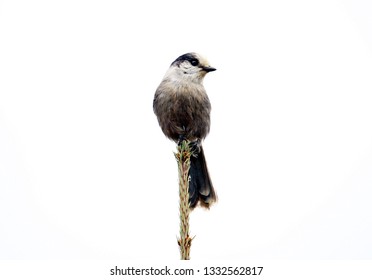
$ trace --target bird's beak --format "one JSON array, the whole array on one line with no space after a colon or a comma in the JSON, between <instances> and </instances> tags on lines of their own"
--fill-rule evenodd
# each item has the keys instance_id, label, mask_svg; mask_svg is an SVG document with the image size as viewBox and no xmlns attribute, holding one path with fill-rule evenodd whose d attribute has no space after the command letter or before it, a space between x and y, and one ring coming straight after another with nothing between
<instances>
[{"instance_id":1,"label":"bird's beak","mask_svg":"<svg viewBox=\"0 0 372 280\"><path fill-rule=\"evenodd\" d=\"M202 69L207 72L211 72L216 70L218 69L208 66L203 66Z\"/></svg>"}]
</instances>

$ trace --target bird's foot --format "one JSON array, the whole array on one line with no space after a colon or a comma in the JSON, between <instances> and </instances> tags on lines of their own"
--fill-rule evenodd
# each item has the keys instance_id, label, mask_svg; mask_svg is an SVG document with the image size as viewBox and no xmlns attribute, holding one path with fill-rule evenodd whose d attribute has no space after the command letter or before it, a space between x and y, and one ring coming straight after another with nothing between
<instances>
[{"instance_id":1,"label":"bird's foot","mask_svg":"<svg viewBox=\"0 0 372 280\"><path fill-rule=\"evenodd\" d=\"M200 152L201 148L200 147L200 141L198 140L194 141L193 141L189 143L190 150L193 156L196 157L197 157L197 156Z\"/></svg>"},{"instance_id":2,"label":"bird's foot","mask_svg":"<svg viewBox=\"0 0 372 280\"><path fill-rule=\"evenodd\" d=\"M183 136L185 135L180 135L178 140L177 145L180 146L182 145L182 142L188 140Z\"/></svg>"}]
</instances>

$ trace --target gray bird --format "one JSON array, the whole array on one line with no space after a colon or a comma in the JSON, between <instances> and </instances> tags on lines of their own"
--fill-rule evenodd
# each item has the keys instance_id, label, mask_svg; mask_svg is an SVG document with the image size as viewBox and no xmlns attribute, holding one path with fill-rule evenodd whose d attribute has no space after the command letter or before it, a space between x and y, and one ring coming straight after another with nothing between
<instances>
[{"instance_id":1,"label":"gray bird","mask_svg":"<svg viewBox=\"0 0 372 280\"><path fill-rule=\"evenodd\" d=\"M210 117L211 105L203 84L203 79L208 72L217 70L210 66L206 59L195 53L188 53L179 57L171 64L162 81L156 91L153 103L153 109L163 133L169 138L179 144L184 140L190 141L193 154L190 161L190 170L189 197L190 209L196 207L199 203L201 207L209 208L211 204L218 200L209 175L201 141L206 137L210 130Z\"/></svg>"}]
</instances>

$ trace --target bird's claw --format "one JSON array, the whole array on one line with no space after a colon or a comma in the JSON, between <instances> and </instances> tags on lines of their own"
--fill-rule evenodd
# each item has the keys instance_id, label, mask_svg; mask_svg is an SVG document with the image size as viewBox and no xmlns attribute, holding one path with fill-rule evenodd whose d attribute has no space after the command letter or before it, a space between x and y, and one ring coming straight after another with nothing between
<instances>
[{"instance_id":1,"label":"bird's claw","mask_svg":"<svg viewBox=\"0 0 372 280\"><path fill-rule=\"evenodd\" d=\"M200 152L201 148L200 150L200 141L196 140L197 141L190 142L189 146L190 150L190 151L194 157L198 157L197 156Z\"/></svg>"},{"instance_id":2,"label":"bird's claw","mask_svg":"<svg viewBox=\"0 0 372 280\"><path fill-rule=\"evenodd\" d=\"M183 136L185 135L180 135L177 143L178 146L181 146L183 141L184 141L187 139Z\"/></svg>"},{"instance_id":3,"label":"bird's claw","mask_svg":"<svg viewBox=\"0 0 372 280\"><path fill-rule=\"evenodd\" d=\"M196 140L194 141L190 141L189 144L189 148L191 153L195 158L199 154L201 149L200 146L200 140ZM178 140L177 145L180 146L182 145L183 141L187 141L187 139L182 135L180 135Z\"/></svg>"}]
</instances>

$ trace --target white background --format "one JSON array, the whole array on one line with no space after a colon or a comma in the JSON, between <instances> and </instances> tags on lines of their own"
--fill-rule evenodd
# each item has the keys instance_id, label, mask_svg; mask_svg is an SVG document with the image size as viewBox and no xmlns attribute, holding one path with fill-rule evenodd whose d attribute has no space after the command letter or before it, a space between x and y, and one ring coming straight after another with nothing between
<instances>
[{"instance_id":1,"label":"white background","mask_svg":"<svg viewBox=\"0 0 372 280\"><path fill-rule=\"evenodd\" d=\"M191 216L191 234L196 236L191 249L191 259L372 259L372 19L372 5L367 1L195 1L14 1L0 1L0 259L178 259L178 197L177 168L173 153L175 145L163 136L152 110L153 95L170 63L180 55L192 51L205 55L217 71L207 75L205 85L213 107L211 132L203 144L213 182L220 200L210 211L196 209Z\"/></svg>"}]
</instances>

